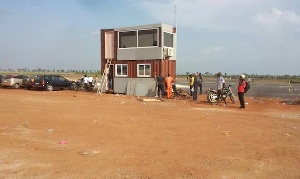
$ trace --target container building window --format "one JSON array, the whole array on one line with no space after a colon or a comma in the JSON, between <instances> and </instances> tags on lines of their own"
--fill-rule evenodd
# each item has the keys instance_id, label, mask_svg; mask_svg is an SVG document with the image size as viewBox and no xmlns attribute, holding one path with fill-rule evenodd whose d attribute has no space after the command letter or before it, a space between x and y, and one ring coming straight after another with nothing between
<instances>
[{"instance_id":1,"label":"container building window","mask_svg":"<svg viewBox=\"0 0 300 179\"><path fill-rule=\"evenodd\" d=\"M145 47L158 46L157 39L158 41L158 30L156 29L151 29L149 30L138 30L138 47Z\"/></svg>"},{"instance_id":2,"label":"container building window","mask_svg":"<svg viewBox=\"0 0 300 179\"><path fill-rule=\"evenodd\" d=\"M165 32L164 33L164 45L165 47L169 47L173 48L173 34Z\"/></svg>"},{"instance_id":3,"label":"container building window","mask_svg":"<svg viewBox=\"0 0 300 179\"><path fill-rule=\"evenodd\" d=\"M119 32L119 48L126 48L137 47L137 32L135 31L128 31L126 32Z\"/></svg>"},{"instance_id":4,"label":"container building window","mask_svg":"<svg viewBox=\"0 0 300 179\"><path fill-rule=\"evenodd\" d=\"M149 47L157 47L159 43L158 42L158 29L148 29L146 30L137 30L133 31L119 32L119 48L130 48Z\"/></svg>"},{"instance_id":5,"label":"container building window","mask_svg":"<svg viewBox=\"0 0 300 179\"><path fill-rule=\"evenodd\" d=\"M137 67L138 68L137 71L138 72L137 76L140 77L151 77L151 65L149 64L138 64Z\"/></svg>"},{"instance_id":6,"label":"container building window","mask_svg":"<svg viewBox=\"0 0 300 179\"><path fill-rule=\"evenodd\" d=\"M128 65L126 64L116 64L116 76L122 76L127 77L128 75Z\"/></svg>"}]
</instances>

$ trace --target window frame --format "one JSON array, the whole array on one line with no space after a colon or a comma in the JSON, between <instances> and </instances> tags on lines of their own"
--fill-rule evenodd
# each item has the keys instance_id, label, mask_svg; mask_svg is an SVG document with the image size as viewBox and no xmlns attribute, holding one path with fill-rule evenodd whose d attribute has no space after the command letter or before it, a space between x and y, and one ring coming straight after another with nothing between
<instances>
[{"instance_id":1,"label":"window frame","mask_svg":"<svg viewBox=\"0 0 300 179\"><path fill-rule=\"evenodd\" d=\"M163 31L162 35L163 33L163 42L162 46L168 48L173 48L174 50L174 37L175 33L167 32L168 31ZM165 33L172 34L173 39L172 40L172 47L166 46L165 45Z\"/></svg>"},{"instance_id":2,"label":"window frame","mask_svg":"<svg viewBox=\"0 0 300 179\"><path fill-rule=\"evenodd\" d=\"M151 77L151 64L149 63L144 63L146 64L142 63L141 64L137 64L137 77ZM144 75L140 75L139 72L139 67L140 65L144 65ZM150 74L148 75L145 74L146 71L145 68L146 70L145 66L148 65L149 65L150 69L149 70Z\"/></svg>"},{"instance_id":3,"label":"window frame","mask_svg":"<svg viewBox=\"0 0 300 179\"><path fill-rule=\"evenodd\" d=\"M159 29L157 28L151 28L149 29L138 29L137 32L137 48L145 48L158 47L159 45ZM148 30L156 30L156 45L147 46L141 47L139 47L139 31L147 31Z\"/></svg>"},{"instance_id":4,"label":"window frame","mask_svg":"<svg viewBox=\"0 0 300 179\"><path fill-rule=\"evenodd\" d=\"M65 82L66 80L67 79L61 76L58 76L58 81Z\"/></svg>"},{"instance_id":5,"label":"window frame","mask_svg":"<svg viewBox=\"0 0 300 179\"><path fill-rule=\"evenodd\" d=\"M137 38L138 34L137 30L129 30L125 31L118 31L118 49L124 49L137 48L138 44L138 39ZM127 32L135 32L136 46L134 47L126 47L124 48L125 47L120 47L120 41L121 43L120 38L120 33L126 33Z\"/></svg>"},{"instance_id":6,"label":"window frame","mask_svg":"<svg viewBox=\"0 0 300 179\"><path fill-rule=\"evenodd\" d=\"M128 64L115 64L115 76L118 77L128 77ZM127 74L125 75L123 75L123 66L126 66L127 68ZM117 72L118 72L117 69L118 66L121 66L121 75L118 75Z\"/></svg>"},{"instance_id":7,"label":"window frame","mask_svg":"<svg viewBox=\"0 0 300 179\"><path fill-rule=\"evenodd\" d=\"M144 29L130 30L118 31L118 49L126 49L141 48L148 48L159 47L159 28L147 28L149 29ZM143 47L139 47L139 31L146 31L148 30L156 30L157 34L156 32L156 45L147 46ZM127 32L135 32L136 34L136 46L134 47L125 47L125 48L120 46L120 33L125 33Z\"/></svg>"}]
</instances>

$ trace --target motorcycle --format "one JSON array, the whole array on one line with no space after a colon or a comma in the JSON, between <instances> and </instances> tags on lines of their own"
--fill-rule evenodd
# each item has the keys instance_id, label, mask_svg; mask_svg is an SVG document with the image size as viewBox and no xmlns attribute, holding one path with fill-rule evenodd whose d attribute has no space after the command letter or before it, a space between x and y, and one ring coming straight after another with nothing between
<instances>
[{"instance_id":1,"label":"motorcycle","mask_svg":"<svg viewBox=\"0 0 300 179\"><path fill-rule=\"evenodd\" d=\"M208 102L212 103L216 103L218 101L217 90L215 90L211 88L210 88L206 91L207 95L207 98ZM226 99L229 95L231 101L234 103L236 102L235 97L231 89L231 86L233 85L229 85L223 89L223 97L226 101Z\"/></svg>"},{"instance_id":2,"label":"motorcycle","mask_svg":"<svg viewBox=\"0 0 300 179\"><path fill-rule=\"evenodd\" d=\"M83 81L83 79L79 79L74 81L71 83L71 90L74 90L79 91L77 90L83 91L85 89Z\"/></svg>"}]
</instances>

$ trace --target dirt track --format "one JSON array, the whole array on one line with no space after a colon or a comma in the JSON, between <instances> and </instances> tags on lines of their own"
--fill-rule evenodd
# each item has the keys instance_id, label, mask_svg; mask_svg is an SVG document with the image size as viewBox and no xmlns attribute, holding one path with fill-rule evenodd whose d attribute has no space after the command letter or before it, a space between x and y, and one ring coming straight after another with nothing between
<instances>
[{"instance_id":1,"label":"dirt track","mask_svg":"<svg viewBox=\"0 0 300 179\"><path fill-rule=\"evenodd\" d=\"M210 105L206 102L205 95L200 96L197 103L190 100L167 100L163 102L142 102L133 97L111 94L97 95L93 93L66 91L56 91L52 92L5 89L0 89L0 178L27 178L31 177L46 178L118 178L122 177L135 178L197 178L201 177L218 178L300 178L300 105L287 105L279 99L261 98L246 98L247 105L245 110L238 108L239 104L230 104L226 107Z\"/></svg>"}]
</instances>

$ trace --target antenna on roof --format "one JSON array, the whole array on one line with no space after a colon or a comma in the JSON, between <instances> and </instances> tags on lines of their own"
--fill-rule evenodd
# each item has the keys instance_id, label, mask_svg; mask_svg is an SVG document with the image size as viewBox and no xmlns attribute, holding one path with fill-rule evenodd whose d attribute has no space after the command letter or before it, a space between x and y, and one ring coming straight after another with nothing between
<instances>
[{"instance_id":1,"label":"antenna on roof","mask_svg":"<svg viewBox=\"0 0 300 179\"><path fill-rule=\"evenodd\" d=\"M177 28L177 19L176 10L177 12L176 0L174 0L174 27Z\"/></svg>"}]
</instances>

